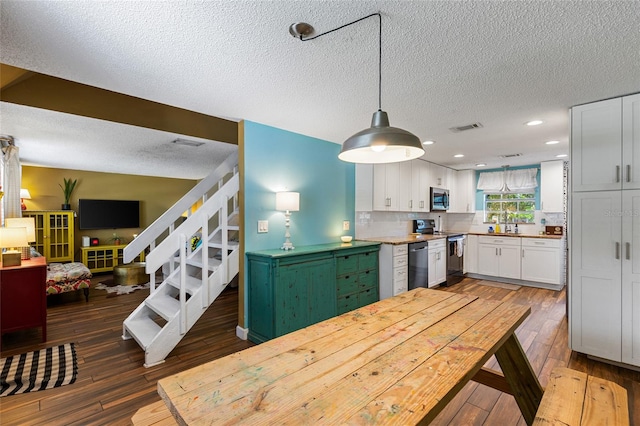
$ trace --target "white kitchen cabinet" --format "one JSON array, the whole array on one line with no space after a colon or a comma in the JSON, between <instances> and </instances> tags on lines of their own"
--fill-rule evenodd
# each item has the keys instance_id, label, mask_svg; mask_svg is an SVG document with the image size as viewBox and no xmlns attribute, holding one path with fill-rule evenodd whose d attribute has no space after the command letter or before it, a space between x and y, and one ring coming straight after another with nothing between
<instances>
[{"instance_id":1,"label":"white kitchen cabinet","mask_svg":"<svg viewBox=\"0 0 640 426\"><path fill-rule=\"evenodd\" d=\"M561 160L553 161L541 162L541 179L540 190L541 210L544 212L564 212L564 162Z\"/></svg>"},{"instance_id":2,"label":"white kitchen cabinet","mask_svg":"<svg viewBox=\"0 0 640 426\"><path fill-rule=\"evenodd\" d=\"M472 273L474 274L478 272L478 236L469 234L465 239L465 242L463 262L463 273Z\"/></svg>"},{"instance_id":3,"label":"white kitchen cabinet","mask_svg":"<svg viewBox=\"0 0 640 426\"><path fill-rule=\"evenodd\" d=\"M379 285L379 289L380 299L388 298L404 292L408 290L408 244L382 244L379 253L379 272L380 276Z\"/></svg>"},{"instance_id":4,"label":"white kitchen cabinet","mask_svg":"<svg viewBox=\"0 0 640 426\"><path fill-rule=\"evenodd\" d=\"M570 345L573 350L615 361L621 362L622 338L622 317L621 313L622 295L622 259L621 255L622 223L621 209L622 191L574 192L572 199L571 230L571 277L569 301Z\"/></svg>"},{"instance_id":5,"label":"white kitchen cabinet","mask_svg":"<svg viewBox=\"0 0 640 426\"><path fill-rule=\"evenodd\" d=\"M640 367L640 213L640 121L640 93L572 108L572 181L570 229L570 254L569 335L570 345L573 350L605 359Z\"/></svg>"},{"instance_id":6,"label":"white kitchen cabinet","mask_svg":"<svg viewBox=\"0 0 640 426\"><path fill-rule=\"evenodd\" d=\"M382 211L399 211L400 166L400 163L389 163L385 164L375 164L373 168L373 210Z\"/></svg>"},{"instance_id":7,"label":"white kitchen cabinet","mask_svg":"<svg viewBox=\"0 0 640 426\"><path fill-rule=\"evenodd\" d=\"M411 173L410 188L409 211L416 212L428 212L430 207L429 202L430 190L429 177L430 179L428 163L422 160L417 159L410 162Z\"/></svg>"},{"instance_id":8,"label":"white kitchen cabinet","mask_svg":"<svg viewBox=\"0 0 640 426\"><path fill-rule=\"evenodd\" d=\"M572 108L571 146L572 178L573 191L584 191L630 189L640 189L640 93L620 98L616 98L579 106Z\"/></svg>"},{"instance_id":9,"label":"white kitchen cabinet","mask_svg":"<svg viewBox=\"0 0 640 426\"><path fill-rule=\"evenodd\" d=\"M448 211L450 213L475 213L476 185L476 174L474 170L461 170L454 173L453 183L450 187L450 207Z\"/></svg>"},{"instance_id":10,"label":"white kitchen cabinet","mask_svg":"<svg viewBox=\"0 0 640 426\"><path fill-rule=\"evenodd\" d=\"M519 237L504 237L480 236L478 242L478 274L515 279L521 279L521 252L520 254L521 242Z\"/></svg>"},{"instance_id":11,"label":"white kitchen cabinet","mask_svg":"<svg viewBox=\"0 0 640 426\"><path fill-rule=\"evenodd\" d=\"M440 188L449 189L449 184L448 179L449 175L448 172L449 168L433 163L429 163L429 173L430 177L429 179L430 183L429 187L435 187Z\"/></svg>"},{"instance_id":12,"label":"white kitchen cabinet","mask_svg":"<svg viewBox=\"0 0 640 426\"><path fill-rule=\"evenodd\" d=\"M439 284L446 282L447 266L446 262L447 258L446 249L446 239L440 239L438 240L429 241L428 246L428 254L429 258L428 267L428 287L430 288Z\"/></svg>"},{"instance_id":13,"label":"white kitchen cabinet","mask_svg":"<svg viewBox=\"0 0 640 426\"><path fill-rule=\"evenodd\" d=\"M373 209L373 164L355 164L355 212L372 211Z\"/></svg>"},{"instance_id":14,"label":"white kitchen cabinet","mask_svg":"<svg viewBox=\"0 0 640 426\"><path fill-rule=\"evenodd\" d=\"M563 246L564 248L563 240L557 239L535 238L525 238L521 238L522 251L521 268L521 279L524 280L560 285L564 284Z\"/></svg>"}]
</instances>

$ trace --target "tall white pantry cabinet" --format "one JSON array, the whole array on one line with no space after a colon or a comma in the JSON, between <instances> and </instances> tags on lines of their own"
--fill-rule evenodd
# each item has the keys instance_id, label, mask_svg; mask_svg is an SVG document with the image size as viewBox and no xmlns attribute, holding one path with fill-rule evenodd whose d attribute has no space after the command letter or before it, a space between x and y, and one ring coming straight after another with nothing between
<instances>
[{"instance_id":1,"label":"tall white pantry cabinet","mask_svg":"<svg viewBox=\"0 0 640 426\"><path fill-rule=\"evenodd\" d=\"M640 93L573 107L571 113L571 156L570 249L569 324L571 348L576 351L619 363L640 366Z\"/></svg>"}]
</instances>

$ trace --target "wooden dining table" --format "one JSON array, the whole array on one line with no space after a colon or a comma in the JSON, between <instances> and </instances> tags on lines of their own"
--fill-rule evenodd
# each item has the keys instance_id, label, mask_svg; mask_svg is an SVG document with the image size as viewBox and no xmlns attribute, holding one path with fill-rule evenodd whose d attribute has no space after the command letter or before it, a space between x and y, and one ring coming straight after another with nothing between
<instances>
[{"instance_id":1,"label":"wooden dining table","mask_svg":"<svg viewBox=\"0 0 640 426\"><path fill-rule=\"evenodd\" d=\"M530 307L431 289L418 288L321 322L158 381L158 392L179 424L319 425L324 424L429 424L471 379L513 395L527 423L533 422L543 391L515 334L516 329L530 313ZM484 366L492 355L496 356L501 372L489 370Z\"/></svg>"}]
</instances>

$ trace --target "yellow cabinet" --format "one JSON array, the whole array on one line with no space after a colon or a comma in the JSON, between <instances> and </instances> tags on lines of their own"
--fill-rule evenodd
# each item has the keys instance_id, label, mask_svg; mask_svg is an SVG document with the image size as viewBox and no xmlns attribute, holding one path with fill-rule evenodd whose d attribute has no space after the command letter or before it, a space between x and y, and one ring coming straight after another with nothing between
<instances>
[{"instance_id":1,"label":"yellow cabinet","mask_svg":"<svg viewBox=\"0 0 640 426\"><path fill-rule=\"evenodd\" d=\"M74 211L22 211L22 217L33 217L35 221L36 242L31 244L36 250L46 258L48 263L59 262L74 262Z\"/></svg>"},{"instance_id":2,"label":"yellow cabinet","mask_svg":"<svg viewBox=\"0 0 640 426\"><path fill-rule=\"evenodd\" d=\"M83 247L81 248L82 254L82 263L85 264L92 273L112 271L115 266L123 263L123 251L126 245L98 245L100 246ZM135 261L144 262L144 253L143 251Z\"/></svg>"}]
</instances>

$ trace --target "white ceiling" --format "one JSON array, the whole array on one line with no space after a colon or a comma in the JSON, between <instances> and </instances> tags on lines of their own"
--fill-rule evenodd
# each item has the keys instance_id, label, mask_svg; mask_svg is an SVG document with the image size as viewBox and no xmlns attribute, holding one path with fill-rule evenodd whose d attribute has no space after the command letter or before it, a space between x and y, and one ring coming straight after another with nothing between
<instances>
[{"instance_id":1,"label":"white ceiling","mask_svg":"<svg viewBox=\"0 0 640 426\"><path fill-rule=\"evenodd\" d=\"M219 117L245 119L339 143L368 126L377 105L377 19L370 19L312 41L302 42L290 36L288 26L295 21L309 22L321 33L379 10L383 16L382 108L388 112L392 126L409 130L423 140L434 139L437 144L427 147L424 159L457 169L473 168L482 161L491 167L537 163L568 152L569 127L568 110L571 106L640 91L640 1L120 1L1 1L0 6L0 62L110 90ZM1 103L0 133L15 136L24 164L201 179L224 154L216 154L217 148L231 148L218 142L208 151L167 145L175 135ZM450 127L482 122L483 128L453 134ZM541 126L529 127L523 123L534 118L544 120ZM506 161L499 155L524 154ZM560 140L558 145L544 145L547 140Z\"/></svg>"}]
</instances>

